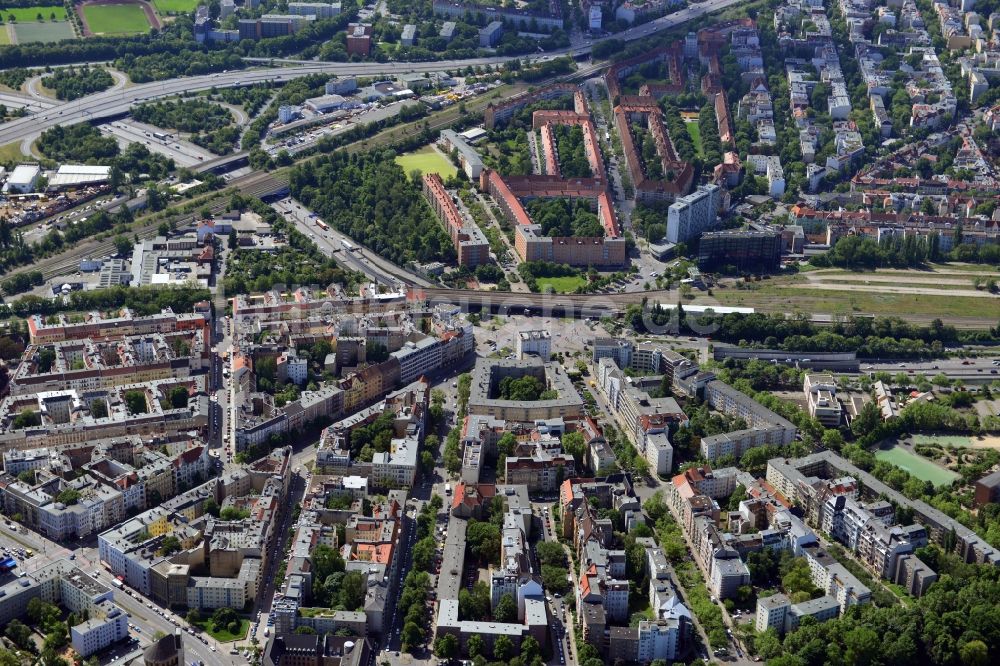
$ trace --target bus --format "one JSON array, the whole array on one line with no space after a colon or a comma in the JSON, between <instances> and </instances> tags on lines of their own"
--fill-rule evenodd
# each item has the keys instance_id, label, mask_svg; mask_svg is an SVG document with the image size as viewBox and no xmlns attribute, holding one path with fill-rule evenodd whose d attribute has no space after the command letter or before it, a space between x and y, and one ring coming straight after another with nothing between
<instances>
[{"instance_id":1,"label":"bus","mask_svg":"<svg viewBox=\"0 0 1000 666\"><path fill-rule=\"evenodd\" d=\"M315 223L317 227L325 231L329 231L329 226L320 219L316 219Z\"/></svg>"},{"instance_id":2,"label":"bus","mask_svg":"<svg viewBox=\"0 0 1000 666\"><path fill-rule=\"evenodd\" d=\"M153 132L153 136L154 138L162 141L166 141L170 136L169 134L161 132Z\"/></svg>"}]
</instances>

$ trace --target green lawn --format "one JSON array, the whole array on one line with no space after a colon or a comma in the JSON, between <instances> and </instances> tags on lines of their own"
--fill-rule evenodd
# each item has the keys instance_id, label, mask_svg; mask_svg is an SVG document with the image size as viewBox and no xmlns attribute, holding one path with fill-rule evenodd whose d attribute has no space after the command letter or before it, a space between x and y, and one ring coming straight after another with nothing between
<instances>
[{"instance_id":1,"label":"green lawn","mask_svg":"<svg viewBox=\"0 0 1000 666\"><path fill-rule=\"evenodd\" d=\"M117 35L147 33L151 27L140 5L86 5L83 9L87 24L94 34Z\"/></svg>"},{"instance_id":2,"label":"green lawn","mask_svg":"<svg viewBox=\"0 0 1000 666\"><path fill-rule=\"evenodd\" d=\"M50 21L53 13L55 16L56 20L63 21L67 19L67 15L65 7L61 5L53 5L51 6L41 5L24 7L0 9L0 14L5 22L9 22L9 17L13 15L17 22L37 22L39 13L45 22Z\"/></svg>"},{"instance_id":3,"label":"green lawn","mask_svg":"<svg viewBox=\"0 0 1000 666\"><path fill-rule=\"evenodd\" d=\"M185 13L193 11L199 3L198 0L153 0L153 4L159 14L163 15L169 13Z\"/></svg>"},{"instance_id":4,"label":"green lawn","mask_svg":"<svg viewBox=\"0 0 1000 666\"><path fill-rule=\"evenodd\" d=\"M425 146L419 150L396 157L395 161L403 168L404 172L408 175L414 170L419 170L422 174L429 173L437 173L444 179L457 174L457 168L445 157L430 146Z\"/></svg>"},{"instance_id":5,"label":"green lawn","mask_svg":"<svg viewBox=\"0 0 1000 666\"><path fill-rule=\"evenodd\" d=\"M0 26L0 45L7 45L11 44L10 34L6 25L2 25L4 26Z\"/></svg>"},{"instance_id":6,"label":"green lawn","mask_svg":"<svg viewBox=\"0 0 1000 666\"><path fill-rule=\"evenodd\" d=\"M46 43L77 38L70 21L60 21L58 22L30 22L18 23L13 25L19 43L41 42Z\"/></svg>"},{"instance_id":7,"label":"green lawn","mask_svg":"<svg viewBox=\"0 0 1000 666\"><path fill-rule=\"evenodd\" d=\"M587 282L586 278L579 276L568 276L564 277L542 277L536 279L539 291L545 293L551 286L551 290L557 293L574 293L578 287L586 286Z\"/></svg>"},{"instance_id":8,"label":"green lawn","mask_svg":"<svg viewBox=\"0 0 1000 666\"><path fill-rule=\"evenodd\" d=\"M699 156L703 155L703 149L700 134L700 128L697 122L685 122L684 124L687 132L690 136L697 152Z\"/></svg>"},{"instance_id":9,"label":"green lawn","mask_svg":"<svg viewBox=\"0 0 1000 666\"><path fill-rule=\"evenodd\" d=\"M247 634L250 624L249 620L240 617L240 630L238 634L233 634L227 630L223 630L218 632L212 630L212 623L210 617L192 624L220 642L227 642L244 639Z\"/></svg>"},{"instance_id":10,"label":"green lawn","mask_svg":"<svg viewBox=\"0 0 1000 666\"><path fill-rule=\"evenodd\" d=\"M906 471L915 477L932 483L936 486L942 486L947 485L960 476L956 473L945 469L918 455L898 446L894 446L888 449L881 449L875 452L876 458L880 460L884 460Z\"/></svg>"},{"instance_id":11,"label":"green lawn","mask_svg":"<svg viewBox=\"0 0 1000 666\"><path fill-rule=\"evenodd\" d=\"M19 140L2 146L0 146L0 164L15 164L24 161L25 157L21 151L20 147L21 143Z\"/></svg>"}]
</instances>

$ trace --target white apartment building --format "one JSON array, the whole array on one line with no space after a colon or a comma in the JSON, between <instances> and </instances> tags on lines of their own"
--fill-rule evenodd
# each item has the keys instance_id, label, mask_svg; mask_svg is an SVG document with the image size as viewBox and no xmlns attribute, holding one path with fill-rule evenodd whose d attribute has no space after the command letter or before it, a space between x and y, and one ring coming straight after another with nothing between
<instances>
[{"instance_id":1,"label":"white apartment building","mask_svg":"<svg viewBox=\"0 0 1000 666\"><path fill-rule=\"evenodd\" d=\"M546 330L526 330L528 331L519 331L515 342L517 358L523 359L528 355L536 356L545 362L549 361L551 354L551 333Z\"/></svg>"},{"instance_id":2,"label":"white apartment building","mask_svg":"<svg viewBox=\"0 0 1000 666\"><path fill-rule=\"evenodd\" d=\"M716 184L708 184L699 187L697 191L678 199L668 207L668 212L666 241L673 243L682 243L698 237L701 233L710 229L715 225L721 196L721 189Z\"/></svg>"}]
</instances>

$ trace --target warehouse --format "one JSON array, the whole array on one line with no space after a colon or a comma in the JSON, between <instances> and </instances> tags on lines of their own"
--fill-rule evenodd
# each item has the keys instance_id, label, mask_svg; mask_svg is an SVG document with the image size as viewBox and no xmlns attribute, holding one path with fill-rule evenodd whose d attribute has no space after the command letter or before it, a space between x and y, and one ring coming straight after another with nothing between
<instances>
[{"instance_id":1,"label":"warehouse","mask_svg":"<svg viewBox=\"0 0 1000 666\"><path fill-rule=\"evenodd\" d=\"M49 177L48 188L54 190L104 184L110 180L111 166L73 165L61 165L56 172Z\"/></svg>"}]
</instances>

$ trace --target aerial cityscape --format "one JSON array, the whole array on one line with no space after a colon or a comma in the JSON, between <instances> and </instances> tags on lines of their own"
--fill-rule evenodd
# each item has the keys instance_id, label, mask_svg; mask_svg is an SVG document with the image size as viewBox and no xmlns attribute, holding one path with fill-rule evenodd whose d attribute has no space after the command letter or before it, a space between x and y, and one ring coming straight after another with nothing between
<instances>
[{"instance_id":1,"label":"aerial cityscape","mask_svg":"<svg viewBox=\"0 0 1000 666\"><path fill-rule=\"evenodd\" d=\"M642 666L767 663L773 666L989 666L1000 652L1000 0L337 0L0 0L0 660L3 666Z\"/></svg>"}]
</instances>

